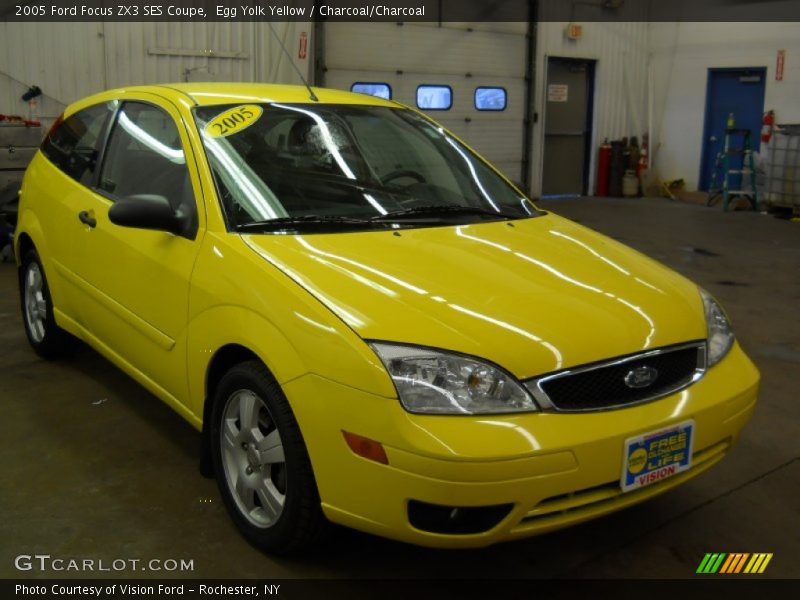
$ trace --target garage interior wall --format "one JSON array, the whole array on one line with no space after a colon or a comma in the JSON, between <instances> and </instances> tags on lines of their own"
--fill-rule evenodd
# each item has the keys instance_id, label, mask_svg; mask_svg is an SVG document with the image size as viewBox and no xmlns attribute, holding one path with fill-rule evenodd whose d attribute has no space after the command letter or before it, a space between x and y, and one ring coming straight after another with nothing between
<instances>
[{"instance_id":1,"label":"garage interior wall","mask_svg":"<svg viewBox=\"0 0 800 600\"><path fill-rule=\"evenodd\" d=\"M66 105L86 95L110 88L140 84L191 81L255 81L277 83L301 83L285 52L281 50L278 37L285 45L295 63L307 77L312 54L310 45L300 59L299 37L304 31L310 44L312 24L295 22L252 22L208 22L136 23L124 22L18 23L0 22L0 112L40 118L45 127L60 114ZM39 85L44 94L32 108L20 97L30 85Z\"/></svg>"},{"instance_id":2,"label":"garage interior wall","mask_svg":"<svg viewBox=\"0 0 800 600\"><path fill-rule=\"evenodd\" d=\"M596 60L592 146L589 170L589 194L593 193L595 181L595 163L598 145L606 138L610 140L635 135L641 140L642 133L647 132L648 22L584 22L582 40L568 40L565 33L568 22L540 22L536 29L536 54L534 80L534 108L537 118L533 126L532 168L531 177L533 196L541 195L544 137L544 125L546 117L546 65L549 57L564 57Z\"/></svg>"},{"instance_id":3,"label":"garage interior wall","mask_svg":"<svg viewBox=\"0 0 800 600\"><path fill-rule=\"evenodd\" d=\"M611 139L651 132L651 161L661 179L684 178L688 190L697 188L701 156L708 68L765 66L767 70L765 109L775 109L778 123L800 123L800 23L693 23L601 22L583 21L584 37L576 42L565 38L566 21L537 23L533 109L539 118L532 126L531 170L532 194L541 194L546 98L545 81L548 56L597 60L589 193L594 192L596 149L606 136ZM108 88L146 83L194 80L220 80L300 83L268 23L4 23L0 23L0 112L41 118L46 128L67 104L85 95ZM523 158L522 143L526 43L524 23L438 24L342 24L336 25L344 30L326 41L328 58L333 58L327 84L345 88L374 70L375 77L392 77L397 99L412 103L416 81L422 76L455 86L453 111L434 113L514 179ZM272 23L272 27L301 71L311 77L313 23ZM469 107L472 87L486 83L507 87L509 109L502 113L477 113ZM28 86L36 84L45 92L32 109L19 98ZM784 80L774 81L777 50L786 49ZM386 42L386 30L413 39L405 46ZM304 59L299 58L299 37L305 32L309 44ZM360 44L348 44L348 27L358 27ZM402 67L394 60L400 47L406 48ZM352 52L356 46L373 48L372 55Z\"/></svg>"},{"instance_id":4,"label":"garage interior wall","mask_svg":"<svg viewBox=\"0 0 800 600\"><path fill-rule=\"evenodd\" d=\"M655 163L661 179L684 179L689 190L697 189L702 152L708 70L712 68L747 67L767 67L765 110L775 109L777 123L800 123L800 23L654 23L650 25L651 69L653 76ZM783 81L775 81L777 51L786 50Z\"/></svg>"}]
</instances>

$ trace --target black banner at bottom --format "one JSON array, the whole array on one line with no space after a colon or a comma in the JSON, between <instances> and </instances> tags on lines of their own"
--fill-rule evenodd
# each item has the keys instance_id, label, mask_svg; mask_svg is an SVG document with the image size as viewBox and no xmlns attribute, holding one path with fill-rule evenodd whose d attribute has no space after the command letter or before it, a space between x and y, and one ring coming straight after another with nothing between
<instances>
[{"instance_id":1,"label":"black banner at bottom","mask_svg":"<svg viewBox=\"0 0 800 600\"><path fill-rule=\"evenodd\" d=\"M714 576L683 580L649 580L645 579L613 580L506 579L370 580L305 580L295 579L253 580L93 580L89 579L37 580L0 580L0 598L38 598L56 600L68 598L123 599L130 598L201 599L338 599L356 600L374 598L382 600L467 599L524 598L528 599L551 598L613 598L617 600L704 599L723 594L739 597L743 594L769 594L770 598L795 598L800 596L800 580L785 580Z\"/></svg>"}]
</instances>

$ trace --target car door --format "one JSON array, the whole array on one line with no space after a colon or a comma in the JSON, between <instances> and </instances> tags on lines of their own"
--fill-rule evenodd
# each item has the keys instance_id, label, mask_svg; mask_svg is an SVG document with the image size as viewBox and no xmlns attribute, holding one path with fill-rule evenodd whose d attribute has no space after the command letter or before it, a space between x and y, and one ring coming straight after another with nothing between
<instances>
[{"instance_id":1,"label":"car door","mask_svg":"<svg viewBox=\"0 0 800 600\"><path fill-rule=\"evenodd\" d=\"M86 301L82 309L82 319L89 332L112 356L143 376L145 384L153 384L182 405L187 395L186 372L186 333L190 279L202 236L204 215L197 172L185 125L177 108L159 96L141 95L124 99L116 115L103 151L99 175L94 191L79 211L89 219L76 246L76 272L86 294ZM192 233L182 236L162 231L123 227L111 223L107 214L112 204L121 199L134 199L142 194L164 196L174 209L190 213L196 225Z\"/></svg>"},{"instance_id":2,"label":"car door","mask_svg":"<svg viewBox=\"0 0 800 600\"><path fill-rule=\"evenodd\" d=\"M87 107L55 123L42 143L40 156L32 160L25 182L26 206L30 206L35 213L46 243L39 250L46 269L57 319L65 318L79 322L80 292L76 289L73 275L75 266L74 244L76 236L80 235L82 226L77 214L91 192L90 188L96 176L97 160L107 128L117 105L112 101Z\"/></svg>"}]
</instances>

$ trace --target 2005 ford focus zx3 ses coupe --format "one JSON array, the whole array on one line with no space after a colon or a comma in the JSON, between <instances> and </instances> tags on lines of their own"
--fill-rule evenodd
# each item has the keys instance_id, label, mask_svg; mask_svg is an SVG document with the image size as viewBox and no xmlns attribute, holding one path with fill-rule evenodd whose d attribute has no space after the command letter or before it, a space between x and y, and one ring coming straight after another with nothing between
<instances>
[{"instance_id":1,"label":"2005 ford focus zx3 ses coupe","mask_svg":"<svg viewBox=\"0 0 800 600\"><path fill-rule=\"evenodd\" d=\"M445 547L481 546L554 530L643 501L706 471L727 453L754 409L760 374L739 347L723 309L703 290L668 268L602 235L540 209L455 136L424 115L396 102L332 90L249 84L184 84L112 90L77 102L54 124L25 175L15 240L24 325L32 348L49 359L65 352L76 337L87 342L203 432L203 471L214 474L233 521L251 542L272 552L298 551L316 543L329 521L415 544Z\"/></svg>"}]
</instances>

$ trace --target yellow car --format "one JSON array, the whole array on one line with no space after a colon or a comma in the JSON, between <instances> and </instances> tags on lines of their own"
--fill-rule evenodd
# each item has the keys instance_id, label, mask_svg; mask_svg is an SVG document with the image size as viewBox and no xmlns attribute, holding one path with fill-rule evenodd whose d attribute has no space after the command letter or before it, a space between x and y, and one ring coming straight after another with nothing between
<instances>
[{"instance_id":1,"label":"yellow car","mask_svg":"<svg viewBox=\"0 0 800 600\"><path fill-rule=\"evenodd\" d=\"M550 531L614 511L662 493L710 468L728 452L754 409L760 374L738 345L719 304L692 282L615 241L539 208L458 138L424 115L395 102L357 94L298 86L198 83L118 89L72 104L51 129L24 177L15 243L25 330L33 349L49 359L67 350L74 336L87 342L203 432L203 471L214 473L231 518L250 542L272 552L294 552L315 544L329 521L397 540L436 547L475 547Z\"/></svg>"}]
</instances>

